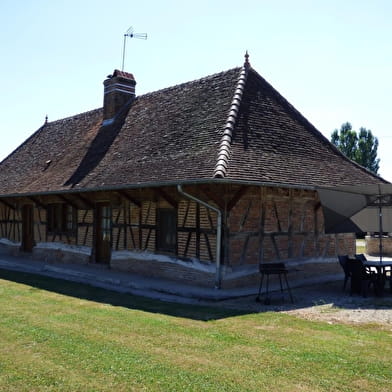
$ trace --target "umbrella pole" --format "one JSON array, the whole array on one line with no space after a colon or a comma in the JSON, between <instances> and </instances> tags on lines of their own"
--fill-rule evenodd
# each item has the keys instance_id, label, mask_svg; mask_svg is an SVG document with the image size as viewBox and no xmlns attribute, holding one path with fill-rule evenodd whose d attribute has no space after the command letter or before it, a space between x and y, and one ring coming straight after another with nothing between
<instances>
[{"instance_id":1,"label":"umbrella pole","mask_svg":"<svg viewBox=\"0 0 392 392\"><path fill-rule=\"evenodd\" d=\"M380 230L379 235L379 245L380 259L380 263L382 263L382 235L383 231L382 218L382 211L381 200L381 196L380 194L379 203L379 226Z\"/></svg>"}]
</instances>

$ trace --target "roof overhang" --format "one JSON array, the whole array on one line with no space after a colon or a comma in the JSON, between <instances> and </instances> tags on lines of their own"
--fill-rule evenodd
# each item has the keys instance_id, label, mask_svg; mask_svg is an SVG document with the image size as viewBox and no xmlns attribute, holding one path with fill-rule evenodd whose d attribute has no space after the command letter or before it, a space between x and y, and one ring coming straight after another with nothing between
<instances>
[{"instance_id":1,"label":"roof overhang","mask_svg":"<svg viewBox=\"0 0 392 392\"><path fill-rule=\"evenodd\" d=\"M32 197L33 196L44 196L64 194L75 194L97 192L104 192L149 188L168 187L180 185L184 186L187 185L241 185L263 187L269 187L293 189L312 190L316 190L316 186L305 185L301 184L290 184L271 182L266 182L243 180L232 180L223 178L214 178L212 179L199 179L179 180L175 180L155 182L148 182L129 184L115 185L87 188L60 189L56 190L35 192L2 194L0 198Z\"/></svg>"}]
</instances>

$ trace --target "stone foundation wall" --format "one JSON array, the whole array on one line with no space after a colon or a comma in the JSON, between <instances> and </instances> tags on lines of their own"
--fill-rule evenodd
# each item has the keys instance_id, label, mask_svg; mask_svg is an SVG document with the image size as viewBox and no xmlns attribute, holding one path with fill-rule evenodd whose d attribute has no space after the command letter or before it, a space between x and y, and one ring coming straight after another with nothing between
<instances>
[{"instance_id":1,"label":"stone foundation wall","mask_svg":"<svg viewBox=\"0 0 392 392\"><path fill-rule=\"evenodd\" d=\"M170 261L162 260L162 256L151 254L141 259L135 258L113 257L109 266L114 270L139 274L146 277L163 278L179 282L211 288L215 286L216 274L215 265L202 264L196 261L185 262L174 258ZM322 280L329 276L338 274L343 275L340 265L335 258L323 259L289 260L284 262L289 271L288 278L290 286L293 287ZM222 282L221 287L225 289L253 287L257 288L260 282L260 275L257 265L233 268L222 265ZM37 246L29 256L34 259L51 263L84 264L89 264L89 255L84 252L78 252L61 248L49 248ZM17 256L20 252L18 244L12 245L1 244L0 251ZM270 282L272 287L277 287L278 281L276 276L272 276Z\"/></svg>"},{"instance_id":2,"label":"stone foundation wall","mask_svg":"<svg viewBox=\"0 0 392 392\"><path fill-rule=\"evenodd\" d=\"M286 267L289 271L287 276L290 287L294 287L317 282L329 277L329 278L341 275L343 279L343 272L336 258L329 258L327 259L292 261L285 262ZM230 273L223 277L222 282L222 288L228 289L232 288L251 287L257 287L260 283L261 276L257 267L253 273L248 270L248 274L238 277L232 278ZM278 276L272 276L270 278L271 285L276 287L279 283Z\"/></svg>"},{"instance_id":3,"label":"stone foundation wall","mask_svg":"<svg viewBox=\"0 0 392 392\"><path fill-rule=\"evenodd\" d=\"M71 252L63 249L56 249L40 248L34 247L32 254L32 258L37 260L44 261L50 263L80 264L85 265L89 263L90 256L86 254L82 253Z\"/></svg>"},{"instance_id":4,"label":"stone foundation wall","mask_svg":"<svg viewBox=\"0 0 392 392\"><path fill-rule=\"evenodd\" d=\"M129 258L130 259L111 259L110 266L113 270L129 272L139 274L146 277L163 278L185 283L207 287L214 287L215 281L215 273L204 271L178 264L174 262L167 262L154 260L153 255L151 259L145 259L141 260Z\"/></svg>"},{"instance_id":5,"label":"stone foundation wall","mask_svg":"<svg viewBox=\"0 0 392 392\"><path fill-rule=\"evenodd\" d=\"M161 277L175 281L182 282L205 287L214 287L216 277L214 264L208 271L196 266L191 263L187 267L185 263L167 262L156 260L152 255L150 260L145 259L141 260L131 258L127 259L112 259L110 266L114 270L129 272L151 277L161 278ZM297 261L285 261L286 266L289 271L288 278L290 286L294 287L308 283L312 283L323 280L324 278L343 274L341 267L337 259L333 257L324 259L309 259ZM260 273L256 265L250 268L246 266L234 269L228 267L222 266L222 275L221 288L226 289L253 287L257 288L260 282ZM277 283L278 281L276 276L271 276L271 284Z\"/></svg>"}]
</instances>

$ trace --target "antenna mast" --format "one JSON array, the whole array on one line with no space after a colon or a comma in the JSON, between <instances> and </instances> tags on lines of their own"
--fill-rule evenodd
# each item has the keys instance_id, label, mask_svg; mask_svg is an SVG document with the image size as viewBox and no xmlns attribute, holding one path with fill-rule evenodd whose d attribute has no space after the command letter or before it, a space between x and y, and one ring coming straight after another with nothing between
<instances>
[{"instance_id":1,"label":"antenna mast","mask_svg":"<svg viewBox=\"0 0 392 392\"><path fill-rule=\"evenodd\" d=\"M134 38L146 40L147 38L147 34L145 33L134 33L132 25L126 32L124 35L123 46L122 65L122 72L124 69L125 55L126 43L126 39L127 37L132 38Z\"/></svg>"}]
</instances>

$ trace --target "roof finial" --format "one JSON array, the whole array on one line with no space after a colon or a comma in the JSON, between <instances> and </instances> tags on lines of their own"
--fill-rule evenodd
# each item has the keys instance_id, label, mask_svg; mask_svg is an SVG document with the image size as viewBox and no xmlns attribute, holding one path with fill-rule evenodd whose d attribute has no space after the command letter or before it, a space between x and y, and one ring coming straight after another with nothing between
<instances>
[{"instance_id":1,"label":"roof finial","mask_svg":"<svg viewBox=\"0 0 392 392\"><path fill-rule=\"evenodd\" d=\"M45 118L45 124L49 123L48 122L48 115L46 115Z\"/></svg>"},{"instance_id":2,"label":"roof finial","mask_svg":"<svg viewBox=\"0 0 392 392\"><path fill-rule=\"evenodd\" d=\"M244 67L246 68L249 68L250 66L249 59L249 55L247 49L244 57L245 57Z\"/></svg>"}]
</instances>

